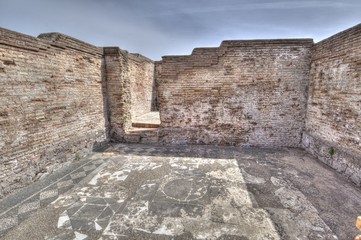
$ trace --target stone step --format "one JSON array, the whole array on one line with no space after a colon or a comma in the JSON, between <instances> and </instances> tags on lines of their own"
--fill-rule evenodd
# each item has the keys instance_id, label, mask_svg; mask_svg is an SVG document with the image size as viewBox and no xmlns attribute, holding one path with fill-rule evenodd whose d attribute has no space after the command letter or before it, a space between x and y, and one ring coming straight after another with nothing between
<instances>
[{"instance_id":1,"label":"stone step","mask_svg":"<svg viewBox=\"0 0 361 240\"><path fill-rule=\"evenodd\" d=\"M161 125L157 123L141 122L133 122L132 125L133 128L159 128L160 126Z\"/></svg>"},{"instance_id":2,"label":"stone step","mask_svg":"<svg viewBox=\"0 0 361 240\"><path fill-rule=\"evenodd\" d=\"M158 143L158 128L133 128L128 130L124 137L127 143Z\"/></svg>"},{"instance_id":3,"label":"stone step","mask_svg":"<svg viewBox=\"0 0 361 240\"><path fill-rule=\"evenodd\" d=\"M134 127L132 128L131 128L127 130L127 134L157 134L158 132L158 128L150 128L142 127L144 128L138 127Z\"/></svg>"}]
</instances>

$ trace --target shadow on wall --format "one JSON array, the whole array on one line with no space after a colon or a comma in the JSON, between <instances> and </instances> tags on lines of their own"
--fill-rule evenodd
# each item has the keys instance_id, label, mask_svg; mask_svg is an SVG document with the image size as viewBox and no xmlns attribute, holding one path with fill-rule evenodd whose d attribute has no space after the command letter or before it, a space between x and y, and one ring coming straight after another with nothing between
<instances>
[{"instance_id":1,"label":"shadow on wall","mask_svg":"<svg viewBox=\"0 0 361 240\"><path fill-rule=\"evenodd\" d=\"M158 92L159 86L159 75L161 71L161 61L155 61L154 64L154 78L153 83L152 100L152 107L151 111L158 111L159 113L159 90Z\"/></svg>"},{"instance_id":2,"label":"shadow on wall","mask_svg":"<svg viewBox=\"0 0 361 240\"><path fill-rule=\"evenodd\" d=\"M110 112L109 105L108 88L106 72L106 66L104 57L102 57L101 62L101 78L102 82L101 87L102 91L103 107L103 114L104 118L106 139L102 142L96 142L94 143L92 151L101 151L105 150L108 146L108 142L110 141L110 131L109 133L110 125Z\"/></svg>"}]
</instances>

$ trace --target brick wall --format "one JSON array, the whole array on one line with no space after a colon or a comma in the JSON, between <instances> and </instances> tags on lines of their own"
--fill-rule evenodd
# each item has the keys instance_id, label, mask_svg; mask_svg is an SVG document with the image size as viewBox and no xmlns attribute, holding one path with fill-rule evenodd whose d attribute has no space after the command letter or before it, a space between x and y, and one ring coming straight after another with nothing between
<instances>
[{"instance_id":1,"label":"brick wall","mask_svg":"<svg viewBox=\"0 0 361 240\"><path fill-rule=\"evenodd\" d=\"M107 118L109 122L108 132L110 140L117 141L124 141L123 136L126 130L131 127L131 101L130 84L128 60L128 54L127 52L116 47L105 47L104 50L105 74L107 106Z\"/></svg>"},{"instance_id":2,"label":"brick wall","mask_svg":"<svg viewBox=\"0 0 361 240\"><path fill-rule=\"evenodd\" d=\"M152 109L153 85L154 79L154 62L151 60L141 55L137 54L128 54L129 64L129 74L130 82L131 104L131 114L132 118L150 112Z\"/></svg>"},{"instance_id":3,"label":"brick wall","mask_svg":"<svg viewBox=\"0 0 361 240\"><path fill-rule=\"evenodd\" d=\"M28 184L40 176L42 172L49 171L68 159L74 159L76 152L86 149L91 150L93 142L105 140L105 124L103 106L102 81L101 71L102 65L102 50L67 36L59 34L43 34L36 38L6 30L0 28L0 170L0 198L12 191Z\"/></svg>"},{"instance_id":4,"label":"brick wall","mask_svg":"<svg viewBox=\"0 0 361 240\"><path fill-rule=\"evenodd\" d=\"M300 145L302 131L304 130L304 122L306 107L306 90L308 85L312 40L308 39L294 40L224 41L219 48L205 48L195 49L191 56L167 56L163 58L159 75L159 96L161 124L160 137L162 142L174 143L258 145L265 146L290 146L295 147Z\"/></svg>"},{"instance_id":5,"label":"brick wall","mask_svg":"<svg viewBox=\"0 0 361 240\"><path fill-rule=\"evenodd\" d=\"M361 72L361 24L333 36L314 45L312 52L312 60L306 126L306 130L303 137L303 144L306 149L315 155L322 161L348 177L357 184L361 186Z\"/></svg>"},{"instance_id":6,"label":"brick wall","mask_svg":"<svg viewBox=\"0 0 361 240\"><path fill-rule=\"evenodd\" d=\"M154 62L138 54L132 54L120 49L117 47L104 47L105 73L105 81L107 92L106 96L107 100L107 113L109 121L108 133L111 141L126 142L125 135L131 127L132 118L151 111L154 74Z\"/></svg>"}]
</instances>

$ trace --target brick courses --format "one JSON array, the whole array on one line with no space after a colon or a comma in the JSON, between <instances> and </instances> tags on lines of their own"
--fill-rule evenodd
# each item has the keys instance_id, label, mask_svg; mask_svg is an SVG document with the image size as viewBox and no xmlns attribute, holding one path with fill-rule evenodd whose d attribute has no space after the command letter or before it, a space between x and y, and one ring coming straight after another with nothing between
<instances>
[{"instance_id":1,"label":"brick courses","mask_svg":"<svg viewBox=\"0 0 361 240\"><path fill-rule=\"evenodd\" d=\"M160 132L161 140L166 143L251 145L256 146L288 146L295 147L300 146L301 137L304 127L304 121L306 109L306 90L308 85L312 42L310 39L296 39L293 40L224 41L219 48L196 48L190 56L169 56L163 57L160 74L156 77L159 81L159 97L161 124L162 128Z\"/></svg>"},{"instance_id":2,"label":"brick courses","mask_svg":"<svg viewBox=\"0 0 361 240\"><path fill-rule=\"evenodd\" d=\"M36 38L14 32L4 29L0 29L0 150L0 197L28 184L38 177L39 173L49 171L67 159L74 159L76 152L86 149L91 150L94 142L101 142L105 140L105 124L104 119L101 69L102 63L102 50L96 47L58 33L44 34Z\"/></svg>"},{"instance_id":3,"label":"brick courses","mask_svg":"<svg viewBox=\"0 0 361 240\"><path fill-rule=\"evenodd\" d=\"M131 86L130 84L131 102L131 115L132 119L138 116L142 115L151 111L152 109L153 93L154 71L154 62L151 60L141 55L137 54L129 54L129 75Z\"/></svg>"},{"instance_id":4,"label":"brick courses","mask_svg":"<svg viewBox=\"0 0 361 240\"><path fill-rule=\"evenodd\" d=\"M361 24L337 34L314 45L312 51L312 59L307 113L306 128L303 138L303 146L310 152L315 155L322 161L345 175L358 185L361 185L361 72Z\"/></svg>"},{"instance_id":5,"label":"brick courses","mask_svg":"<svg viewBox=\"0 0 361 240\"><path fill-rule=\"evenodd\" d=\"M105 75L106 95L107 101L106 105L107 111L107 117L109 122L108 133L110 140L124 142L128 141L123 137L131 127L132 118L151 111L152 103L153 86L154 76L154 62L151 60L139 54L132 54L117 47L104 47Z\"/></svg>"}]
</instances>

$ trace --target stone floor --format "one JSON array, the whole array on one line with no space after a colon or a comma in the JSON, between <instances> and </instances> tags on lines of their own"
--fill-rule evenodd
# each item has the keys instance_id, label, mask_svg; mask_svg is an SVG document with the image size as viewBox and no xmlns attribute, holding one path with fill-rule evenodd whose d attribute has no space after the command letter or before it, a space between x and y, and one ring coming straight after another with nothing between
<instances>
[{"instance_id":1,"label":"stone floor","mask_svg":"<svg viewBox=\"0 0 361 240\"><path fill-rule=\"evenodd\" d=\"M132 121L132 126L135 127L159 127L160 123L160 117L159 112L155 111L154 111L135 117Z\"/></svg>"},{"instance_id":2,"label":"stone floor","mask_svg":"<svg viewBox=\"0 0 361 240\"><path fill-rule=\"evenodd\" d=\"M2 200L0 204L0 236L5 239L171 239L352 239L358 233L354 225L356 217L361 214L361 191L332 170L321 164L302 150L285 148L281 149L241 148L231 147L132 145L119 144L110 147L103 153L94 153L89 157L53 174L18 193Z\"/></svg>"}]
</instances>

